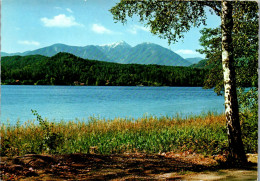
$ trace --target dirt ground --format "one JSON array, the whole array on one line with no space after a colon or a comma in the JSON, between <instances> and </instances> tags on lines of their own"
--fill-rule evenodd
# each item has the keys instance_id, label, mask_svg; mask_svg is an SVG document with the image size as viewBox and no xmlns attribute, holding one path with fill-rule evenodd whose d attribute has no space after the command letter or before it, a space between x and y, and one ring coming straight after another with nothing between
<instances>
[{"instance_id":1,"label":"dirt ground","mask_svg":"<svg viewBox=\"0 0 260 181\"><path fill-rule=\"evenodd\" d=\"M55 181L62 180L228 180L232 181L239 180L257 180L257 155L253 154L249 155L250 164L237 168L232 168L228 165L225 164L225 156L221 155L217 155L210 157L205 157L201 155L187 152L182 153L166 153L147 155L149 154L133 153L118 154L110 155L88 154L51 155L46 155L30 154L22 156L10 158L11 157L2 157L0 162L1 178L3 180L51 180ZM222 165L218 163L222 161Z\"/></svg>"}]
</instances>

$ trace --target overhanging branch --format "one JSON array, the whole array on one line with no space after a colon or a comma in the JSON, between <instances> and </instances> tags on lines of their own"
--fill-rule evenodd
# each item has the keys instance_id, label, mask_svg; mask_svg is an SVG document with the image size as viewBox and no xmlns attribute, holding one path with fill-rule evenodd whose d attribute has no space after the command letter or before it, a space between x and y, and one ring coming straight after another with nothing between
<instances>
[{"instance_id":1,"label":"overhanging branch","mask_svg":"<svg viewBox=\"0 0 260 181\"><path fill-rule=\"evenodd\" d=\"M218 8L216 2L210 1L202 1L204 5L209 7L217 14L215 15L221 16L221 9ZM219 1L218 3L220 3Z\"/></svg>"}]
</instances>

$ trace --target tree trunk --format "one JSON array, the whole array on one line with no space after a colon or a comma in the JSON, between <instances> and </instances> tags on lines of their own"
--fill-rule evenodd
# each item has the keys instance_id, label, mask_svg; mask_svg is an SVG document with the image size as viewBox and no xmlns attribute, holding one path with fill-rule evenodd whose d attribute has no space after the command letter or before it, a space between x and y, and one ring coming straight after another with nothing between
<instances>
[{"instance_id":1,"label":"tree trunk","mask_svg":"<svg viewBox=\"0 0 260 181\"><path fill-rule=\"evenodd\" d=\"M233 65L234 60L233 56L232 33L233 25L232 10L232 6L231 2L227 1L222 1L222 13L221 17L222 37L222 63L224 78L224 87L225 95L224 93L225 101L225 114L227 123L227 127L229 146L231 159L236 162L247 162L247 161L241 136L241 130L239 118L238 104L237 97L235 79L235 71Z\"/></svg>"}]
</instances>

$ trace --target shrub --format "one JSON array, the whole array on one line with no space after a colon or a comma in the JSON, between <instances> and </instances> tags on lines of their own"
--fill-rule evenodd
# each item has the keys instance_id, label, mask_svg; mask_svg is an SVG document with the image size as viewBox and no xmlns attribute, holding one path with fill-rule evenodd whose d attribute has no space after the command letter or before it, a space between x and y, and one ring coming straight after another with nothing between
<instances>
[{"instance_id":1,"label":"shrub","mask_svg":"<svg viewBox=\"0 0 260 181\"><path fill-rule=\"evenodd\" d=\"M46 120L43 120L41 116L38 114L36 110L31 110L33 114L33 115L37 116L37 120L39 123L40 127L41 127L43 132L43 136L41 146L42 150L46 150L49 153L56 153L57 151L58 146L60 146L63 141L63 137L61 133L57 133L53 132L53 129L54 123L50 123Z\"/></svg>"},{"instance_id":2,"label":"shrub","mask_svg":"<svg viewBox=\"0 0 260 181\"><path fill-rule=\"evenodd\" d=\"M257 153L258 145L258 89L256 88L250 88L249 90L241 89L239 91L238 97L240 108L241 127L242 133L242 137L245 148L246 153Z\"/></svg>"}]
</instances>

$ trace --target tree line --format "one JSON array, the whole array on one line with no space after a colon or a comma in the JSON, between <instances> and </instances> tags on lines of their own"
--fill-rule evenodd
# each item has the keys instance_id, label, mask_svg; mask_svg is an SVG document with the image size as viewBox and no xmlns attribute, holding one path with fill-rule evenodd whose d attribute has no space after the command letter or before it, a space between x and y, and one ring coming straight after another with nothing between
<instances>
[{"instance_id":1,"label":"tree line","mask_svg":"<svg viewBox=\"0 0 260 181\"><path fill-rule=\"evenodd\" d=\"M122 64L90 60L80 58L68 53L59 53L54 56L48 57L38 55L2 57L2 84L42 85L73 85L110 86L134 86L138 85L149 86L203 86L208 69L188 67L177 67L169 66L151 65L129 64Z\"/></svg>"}]
</instances>

